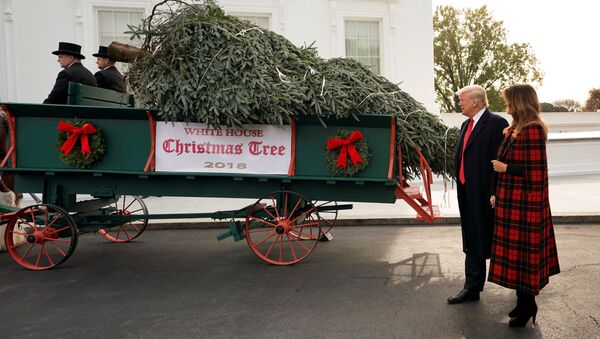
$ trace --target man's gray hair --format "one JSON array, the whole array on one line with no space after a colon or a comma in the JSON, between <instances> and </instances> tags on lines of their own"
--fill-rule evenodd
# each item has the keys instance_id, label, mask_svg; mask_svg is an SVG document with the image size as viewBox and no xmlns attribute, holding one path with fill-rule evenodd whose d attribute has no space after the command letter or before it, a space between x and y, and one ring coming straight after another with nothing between
<instances>
[{"instance_id":1,"label":"man's gray hair","mask_svg":"<svg viewBox=\"0 0 600 339\"><path fill-rule=\"evenodd\" d=\"M462 88L455 93L459 96L463 94L467 94L470 99L480 100L478 101L485 107L489 106L487 96L485 89L481 86L477 85L470 85Z\"/></svg>"}]
</instances>

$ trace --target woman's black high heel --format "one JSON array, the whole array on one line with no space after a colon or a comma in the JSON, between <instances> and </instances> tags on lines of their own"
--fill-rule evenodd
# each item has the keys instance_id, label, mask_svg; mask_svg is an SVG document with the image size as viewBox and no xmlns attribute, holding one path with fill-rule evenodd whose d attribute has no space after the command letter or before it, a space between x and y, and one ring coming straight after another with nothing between
<instances>
[{"instance_id":1,"label":"woman's black high heel","mask_svg":"<svg viewBox=\"0 0 600 339\"><path fill-rule=\"evenodd\" d=\"M517 317L522 307L522 293L518 291L516 292L517 296L517 304L515 308L508 313L508 316L512 318Z\"/></svg>"},{"instance_id":2,"label":"woman's black high heel","mask_svg":"<svg viewBox=\"0 0 600 339\"><path fill-rule=\"evenodd\" d=\"M524 294L522 298L522 307L517 312L516 318L509 320L509 327L524 327L528 322L531 317L532 319L532 323L535 324L536 317L538 308L535 302L535 296L527 294Z\"/></svg>"}]
</instances>

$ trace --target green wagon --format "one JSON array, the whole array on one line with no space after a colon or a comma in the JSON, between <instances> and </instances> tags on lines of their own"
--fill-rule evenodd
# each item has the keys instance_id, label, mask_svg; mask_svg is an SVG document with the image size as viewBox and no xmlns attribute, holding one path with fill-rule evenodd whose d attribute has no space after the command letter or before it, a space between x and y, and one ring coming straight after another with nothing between
<instances>
[{"instance_id":1,"label":"green wagon","mask_svg":"<svg viewBox=\"0 0 600 339\"><path fill-rule=\"evenodd\" d=\"M1 218L7 225L4 239L9 253L17 263L29 269L38 270L53 268L68 259L76 248L78 235L89 232L97 232L113 242L128 242L144 232L149 219L207 218L230 220L229 231L219 238L231 236L236 240L245 239L253 252L261 259L271 264L286 265L297 263L307 257L335 222L339 210L353 208L350 204L342 205L336 201L393 203L398 199L405 199L425 222L431 222L438 212L431 204L431 172L421 155L424 196L403 180L396 141L394 116L362 115L359 121L351 119L325 119L326 129L320 120L309 117L300 117L292 124L291 159L288 174L180 172L156 170L156 126L165 122L157 121L158 112L146 109L115 107L5 103L1 106L8 116L11 148L0 164L4 173L16 173L15 192L43 192L43 199L40 203L20 209L0 205ZM86 121L102 132L105 151L101 160L89 168L72 167L61 160L62 153L57 148L57 127L61 121ZM360 131L369 146L369 165L354 176L333 175L325 157L327 141L339 130ZM256 203L238 210L180 214L149 214L141 196L166 196L248 198L256 199ZM93 197L84 201L77 201L77 194Z\"/></svg>"}]
</instances>

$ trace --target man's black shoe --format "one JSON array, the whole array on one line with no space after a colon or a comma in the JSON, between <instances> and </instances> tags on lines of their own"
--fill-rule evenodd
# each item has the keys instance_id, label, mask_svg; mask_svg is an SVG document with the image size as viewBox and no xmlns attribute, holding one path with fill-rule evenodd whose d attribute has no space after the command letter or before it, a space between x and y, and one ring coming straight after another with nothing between
<instances>
[{"instance_id":1,"label":"man's black shoe","mask_svg":"<svg viewBox=\"0 0 600 339\"><path fill-rule=\"evenodd\" d=\"M458 304L470 301L476 301L480 299L480 293L478 292L472 291L468 289L464 289L461 291L456 295L452 297L448 298L448 304Z\"/></svg>"}]
</instances>

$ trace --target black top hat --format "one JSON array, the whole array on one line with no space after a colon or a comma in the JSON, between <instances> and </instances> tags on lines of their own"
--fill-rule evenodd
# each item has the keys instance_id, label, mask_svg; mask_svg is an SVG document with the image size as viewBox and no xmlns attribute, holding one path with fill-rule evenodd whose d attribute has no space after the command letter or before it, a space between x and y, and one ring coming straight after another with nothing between
<instances>
[{"instance_id":1,"label":"black top hat","mask_svg":"<svg viewBox=\"0 0 600 339\"><path fill-rule=\"evenodd\" d=\"M84 57L80 52L81 52L81 46L76 44L65 42L59 42L59 45L58 50L52 52L52 54L56 55L63 54L71 55L79 59L85 59L85 55Z\"/></svg>"},{"instance_id":2,"label":"black top hat","mask_svg":"<svg viewBox=\"0 0 600 339\"><path fill-rule=\"evenodd\" d=\"M105 46L99 46L99 49L97 53L92 55L95 57L101 57L108 58L108 48Z\"/></svg>"}]
</instances>

